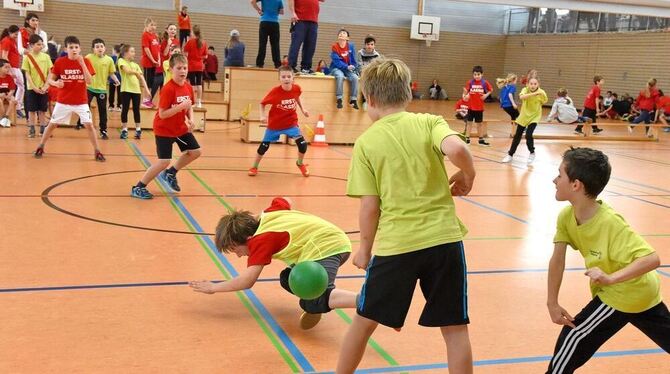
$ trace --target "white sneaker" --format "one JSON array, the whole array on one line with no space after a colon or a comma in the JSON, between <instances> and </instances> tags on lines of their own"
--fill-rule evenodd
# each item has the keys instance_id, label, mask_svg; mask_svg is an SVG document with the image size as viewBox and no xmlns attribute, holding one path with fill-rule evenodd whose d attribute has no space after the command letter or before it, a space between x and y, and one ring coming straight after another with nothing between
<instances>
[{"instance_id":1,"label":"white sneaker","mask_svg":"<svg viewBox=\"0 0 670 374\"><path fill-rule=\"evenodd\" d=\"M535 153L530 153L529 158L528 156L527 163L528 165L532 164L535 158Z\"/></svg>"},{"instance_id":2,"label":"white sneaker","mask_svg":"<svg viewBox=\"0 0 670 374\"><path fill-rule=\"evenodd\" d=\"M10 120L6 117L3 117L5 118L0 119L0 126L7 128L8 128L12 125L11 124Z\"/></svg>"},{"instance_id":3,"label":"white sneaker","mask_svg":"<svg viewBox=\"0 0 670 374\"><path fill-rule=\"evenodd\" d=\"M202 103L203 102L199 101L197 103L197 108L202 108Z\"/></svg>"},{"instance_id":4,"label":"white sneaker","mask_svg":"<svg viewBox=\"0 0 670 374\"><path fill-rule=\"evenodd\" d=\"M512 161L513 157L508 154L509 155L507 155L502 159L502 163L508 163Z\"/></svg>"}]
</instances>

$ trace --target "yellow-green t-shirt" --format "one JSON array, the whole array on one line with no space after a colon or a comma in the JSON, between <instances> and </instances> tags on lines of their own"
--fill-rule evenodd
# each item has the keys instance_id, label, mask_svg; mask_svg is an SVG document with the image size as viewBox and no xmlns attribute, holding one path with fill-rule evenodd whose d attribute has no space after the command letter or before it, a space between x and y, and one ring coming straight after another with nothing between
<instances>
[{"instance_id":1,"label":"yellow-green t-shirt","mask_svg":"<svg viewBox=\"0 0 670 374\"><path fill-rule=\"evenodd\" d=\"M556 233L554 238L554 242L566 243L581 253L585 261L586 268L598 267L607 274L611 274L627 266L637 259L651 254L655 252L653 248L627 224L623 217L617 213L605 203L598 201L601 205L595 215L585 223L578 225L571 205L563 209L558 216ZM640 313L653 307L661 302L659 275L653 270L639 277L623 282L611 285L597 285L591 282L590 286L593 297L598 296L602 302L621 312L632 313Z\"/></svg>"},{"instance_id":2,"label":"yellow-green t-shirt","mask_svg":"<svg viewBox=\"0 0 670 374\"><path fill-rule=\"evenodd\" d=\"M290 239L286 247L272 256L273 259L279 259L290 265L309 260L316 261L339 253L351 252L351 242L345 233L335 225L319 217L306 213L294 210L280 210L271 212L266 212L261 215L259 227L254 235L258 235L269 232L288 232Z\"/></svg>"},{"instance_id":3,"label":"yellow-green t-shirt","mask_svg":"<svg viewBox=\"0 0 670 374\"><path fill-rule=\"evenodd\" d=\"M37 69L28 57L26 56L23 60L21 69L25 71L30 77L33 83L32 85L28 80L27 88L30 90L36 89L35 84L39 89L45 85L45 81L39 74ZM36 55L32 53L30 53L39 67L45 79L48 79L50 72L51 68L53 64L48 54L41 52Z\"/></svg>"},{"instance_id":4,"label":"yellow-green t-shirt","mask_svg":"<svg viewBox=\"0 0 670 374\"><path fill-rule=\"evenodd\" d=\"M169 64L169 59L168 59L163 62L164 82L164 84L166 84L172 79L172 75Z\"/></svg>"},{"instance_id":5,"label":"yellow-green t-shirt","mask_svg":"<svg viewBox=\"0 0 670 374\"><path fill-rule=\"evenodd\" d=\"M539 94L523 100L519 116L515 121L518 124L525 127L532 123L539 123L542 117L542 105L547 102L548 99L545 91L538 87ZM525 86L521 91L519 95L524 95L532 92Z\"/></svg>"},{"instance_id":6,"label":"yellow-green t-shirt","mask_svg":"<svg viewBox=\"0 0 670 374\"><path fill-rule=\"evenodd\" d=\"M113 60L110 56L104 55L100 57L92 53L85 56L91 63L96 73L92 78L91 84L87 86L87 89L92 92L99 93L107 93L107 87L109 76L117 71Z\"/></svg>"},{"instance_id":7,"label":"yellow-green t-shirt","mask_svg":"<svg viewBox=\"0 0 670 374\"><path fill-rule=\"evenodd\" d=\"M118 68L120 72L121 78L121 92L125 92L136 93L141 94L141 88L139 79L136 75L132 74L126 73L122 67L125 66L131 70L137 72L142 73L141 67L135 62L126 60L122 58L118 58Z\"/></svg>"},{"instance_id":8,"label":"yellow-green t-shirt","mask_svg":"<svg viewBox=\"0 0 670 374\"><path fill-rule=\"evenodd\" d=\"M460 134L450 129L446 121L440 116L403 112L399 112L380 118L356 140L348 177L347 195L354 197L370 195L379 196L381 213L373 253L380 256L395 255L419 250L442 244L461 241L467 230L456 215L454 202L450 192L449 182L440 143L448 136Z\"/></svg>"}]
</instances>

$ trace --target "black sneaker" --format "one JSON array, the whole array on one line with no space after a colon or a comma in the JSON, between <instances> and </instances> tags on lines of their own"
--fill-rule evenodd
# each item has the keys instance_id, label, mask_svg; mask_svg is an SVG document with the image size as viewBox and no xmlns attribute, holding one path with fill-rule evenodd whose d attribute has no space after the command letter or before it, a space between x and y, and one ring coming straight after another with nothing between
<instances>
[{"instance_id":1,"label":"black sneaker","mask_svg":"<svg viewBox=\"0 0 670 374\"><path fill-rule=\"evenodd\" d=\"M478 142L479 145L482 146L488 146L486 147L490 146L490 143L486 142L486 140L482 138L480 138Z\"/></svg>"},{"instance_id":2,"label":"black sneaker","mask_svg":"<svg viewBox=\"0 0 670 374\"><path fill-rule=\"evenodd\" d=\"M301 74L305 75L309 75L314 74L314 71L310 69L302 69L301 72Z\"/></svg>"},{"instance_id":3,"label":"black sneaker","mask_svg":"<svg viewBox=\"0 0 670 374\"><path fill-rule=\"evenodd\" d=\"M575 134L582 135L584 134L582 130L583 129L575 129L574 132Z\"/></svg>"},{"instance_id":4,"label":"black sneaker","mask_svg":"<svg viewBox=\"0 0 670 374\"><path fill-rule=\"evenodd\" d=\"M138 139L137 140L141 139L141 130L136 130L135 132L134 139Z\"/></svg>"},{"instance_id":5,"label":"black sneaker","mask_svg":"<svg viewBox=\"0 0 670 374\"><path fill-rule=\"evenodd\" d=\"M466 144L470 144L471 141L469 137L466 137L465 140Z\"/></svg>"},{"instance_id":6,"label":"black sneaker","mask_svg":"<svg viewBox=\"0 0 670 374\"><path fill-rule=\"evenodd\" d=\"M78 123L77 125L76 123L75 130L80 130L84 128L84 126L83 125Z\"/></svg>"},{"instance_id":7,"label":"black sneaker","mask_svg":"<svg viewBox=\"0 0 670 374\"><path fill-rule=\"evenodd\" d=\"M46 126L42 125L40 125L40 135L43 135L46 128Z\"/></svg>"},{"instance_id":8,"label":"black sneaker","mask_svg":"<svg viewBox=\"0 0 670 374\"><path fill-rule=\"evenodd\" d=\"M142 199L151 199L153 198L153 194L152 194L144 187L133 186L131 190L131 197Z\"/></svg>"},{"instance_id":9,"label":"black sneaker","mask_svg":"<svg viewBox=\"0 0 670 374\"><path fill-rule=\"evenodd\" d=\"M603 131L603 129L599 128L594 128L593 131L593 133L597 134Z\"/></svg>"},{"instance_id":10,"label":"black sneaker","mask_svg":"<svg viewBox=\"0 0 670 374\"><path fill-rule=\"evenodd\" d=\"M349 103L352 108L356 110L360 109L359 108L357 104L357 100L351 100Z\"/></svg>"},{"instance_id":11,"label":"black sneaker","mask_svg":"<svg viewBox=\"0 0 670 374\"><path fill-rule=\"evenodd\" d=\"M100 135L101 139L105 140L109 140L108 135L106 130L100 130Z\"/></svg>"},{"instance_id":12,"label":"black sneaker","mask_svg":"<svg viewBox=\"0 0 670 374\"><path fill-rule=\"evenodd\" d=\"M338 98L337 101L337 109L342 109L343 107L342 99L340 98Z\"/></svg>"},{"instance_id":13,"label":"black sneaker","mask_svg":"<svg viewBox=\"0 0 670 374\"><path fill-rule=\"evenodd\" d=\"M124 129L125 130L122 130L120 135L120 139L127 139L128 137L128 131Z\"/></svg>"},{"instance_id":14,"label":"black sneaker","mask_svg":"<svg viewBox=\"0 0 670 374\"><path fill-rule=\"evenodd\" d=\"M40 146L35 150L34 155L35 158L42 158L44 151L43 147Z\"/></svg>"},{"instance_id":15,"label":"black sneaker","mask_svg":"<svg viewBox=\"0 0 670 374\"><path fill-rule=\"evenodd\" d=\"M176 192L180 192L180 188L177 181L176 175L166 172L168 171L165 171L161 172L160 177L172 190Z\"/></svg>"}]
</instances>

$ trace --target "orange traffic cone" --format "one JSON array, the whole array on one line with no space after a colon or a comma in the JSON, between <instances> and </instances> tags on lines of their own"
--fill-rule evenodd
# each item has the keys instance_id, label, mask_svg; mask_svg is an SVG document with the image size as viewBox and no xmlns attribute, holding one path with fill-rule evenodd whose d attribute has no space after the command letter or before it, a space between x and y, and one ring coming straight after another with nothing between
<instances>
[{"instance_id":1,"label":"orange traffic cone","mask_svg":"<svg viewBox=\"0 0 670 374\"><path fill-rule=\"evenodd\" d=\"M320 114L314 133L314 137L311 145L319 147L327 147L328 143L326 142L325 127L322 114Z\"/></svg>"}]
</instances>

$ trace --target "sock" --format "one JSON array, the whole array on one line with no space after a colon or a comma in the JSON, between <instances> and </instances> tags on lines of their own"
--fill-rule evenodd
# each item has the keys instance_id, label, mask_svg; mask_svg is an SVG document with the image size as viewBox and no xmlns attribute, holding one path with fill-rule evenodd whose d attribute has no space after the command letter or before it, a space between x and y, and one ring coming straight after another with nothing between
<instances>
[{"instance_id":1,"label":"sock","mask_svg":"<svg viewBox=\"0 0 670 374\"><path fill-rule=\"evenodd\" d=\"M178 170L173 167L175 166L170 167L170 168L166 170L166 173L173 174L171 175L176 175L178 171Z\"/></svg>"},{"instance_id":2,"label":"sock","mask_svg":"<svg viewBox=\"0 0 670 374\"><path fill-rule=\"evenodd\" d=\"M300 166L303 164L303 160L302 159L298 159L296 162L297 165Z\"/></svg>"},{"instance_id":3,"label":"sock","mask_svg":"<svg viewBox=\"0 0 670 374\"><path fill-rule=\"evenodd\" d=\"M254 168L258 168L259 164L259 162L254 162L253 167Z\"/></svg>"},{"instance_id":4,"label":"sock","mask_svg":"<svg viewBox=\"0 0 670 374\"><path fill-rule=\"evenodd\" d=\"M146 184L145 184L140 181L138 181L138 183L136 185L137 187L142 188L146 187Z\"/></svg>"}]
</instances>

